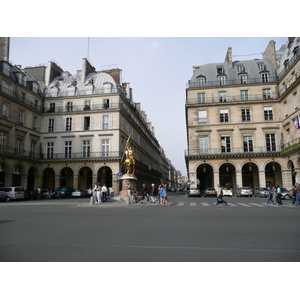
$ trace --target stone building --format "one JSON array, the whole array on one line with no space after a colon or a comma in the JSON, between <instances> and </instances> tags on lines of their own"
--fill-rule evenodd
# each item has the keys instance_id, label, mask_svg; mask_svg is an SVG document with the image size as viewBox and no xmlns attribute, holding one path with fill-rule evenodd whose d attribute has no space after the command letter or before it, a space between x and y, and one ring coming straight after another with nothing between
<instances>
[{"instance_id":1,"label":"stone building","mask_svg":"<svg viewBox=\"0 0 300 300\"><path fill-rule=\"evenodd\" d=\"M270 41L261 59L238 61L232 61L232 49L228 48L224 63L212 63L193 67L193 74L186 89L186 121L188 148L185 153L185 157L190 181L194 184L190 187L198 186L202 190L208 187L216 187L219 183L236 191L236 187L249 186L253 188L264 187L274 184L290 189L295 181L295 172L299 167L299 155L295 145L291 150L284 150L290 146L299 143L299 130L294 127L294 118L299 114L298 101L299 78L296 76L299 68L299 38L295 38L288 47L282 46L277 52L274 41Z\"/></svg>"},{"instance_id":2,"label":"stone building","mask_svg":"<svg viewBox=\"0 0 300 300\"><path fill-rule=\"evenodd\" d=\"M118 193L121 187L120 175L125 173L124 154L126 140L130 137L136 165L135 175L138 179L137 188L141 187L144 182L149 186L152 182L158 185L169 172L168 161L154 133L154 128L148 120L145 112L141 108L141 104L133 102L131 84L122 81L122 70L117 68L106 70L97 71L86 58L82 59L82 69L73 75L63 69L55 62L51 61L45 66L27 67L23 69L14 65L7 59L0 58L0 105L2 110L0 128L1 141L0 166L0 186L21 185L26 189L47 188L53 189L59 186L72 186L79 189L86 189L96 182L110 186Z\"/></svg>"}]
</instances>

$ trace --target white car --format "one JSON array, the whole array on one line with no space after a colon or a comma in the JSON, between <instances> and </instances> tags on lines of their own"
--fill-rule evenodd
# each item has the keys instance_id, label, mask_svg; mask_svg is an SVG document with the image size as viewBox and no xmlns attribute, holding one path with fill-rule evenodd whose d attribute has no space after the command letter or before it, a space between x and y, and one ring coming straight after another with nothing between
<instances>
[{"instance_id":1,"label":"white car","mask_svg":"<svg viewBox=\"0 0 300 300\"><path fill-rule=\"evenodd\" d=\"M232 189L226 188L227 187L222 187L223 195L224 196L228 196L232 197L233 196Z\"/></svg>"}]
</instances>

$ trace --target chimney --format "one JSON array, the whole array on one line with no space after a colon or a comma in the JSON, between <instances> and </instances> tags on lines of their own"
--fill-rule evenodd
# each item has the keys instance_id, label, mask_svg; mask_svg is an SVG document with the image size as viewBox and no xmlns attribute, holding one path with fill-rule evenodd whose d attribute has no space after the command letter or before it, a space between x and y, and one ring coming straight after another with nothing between
<instances>
[{"instance_id":1,"label":"chimney","mask_svg":"<svg viewBox=\"0 0 300 300\"><path fill-rule=\"evenodd\" d=\"M5 61L9 61L9 55L10 41L10 37L0 37L0 57Z\"/></svg>"},{"instance_id":2,"label":"chimney","mask_svg":"<svg viewBox=\"0 0 300 300\"><path fill-rule=\"evenodd\" d=\"M228 62L229 66L232 67L233 63L232 65L232 47L229 47L226 54L225 61Z\"/></svg>"}]
</instances>

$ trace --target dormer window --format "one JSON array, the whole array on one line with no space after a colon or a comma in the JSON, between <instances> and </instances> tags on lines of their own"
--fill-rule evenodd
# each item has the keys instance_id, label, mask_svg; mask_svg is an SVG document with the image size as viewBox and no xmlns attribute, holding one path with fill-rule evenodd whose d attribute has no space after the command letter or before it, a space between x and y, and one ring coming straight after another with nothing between
<instances>
[{"instance_id":1,"label":"dormer window","mask_svg":"<svg viewBox=\"0 0 300 300\"><path fill-rule=\"evenodd\" d=\"M262 82L265 83L269 82L270 81L269 74L268 72L263 72L265 73L261 73Z\"/></svg>"},{"instance_id":2,"label":"dormer window","mask_svg":"<svg viewBox=\"0 0 300 300\"><path fill-rule=\"evenodd\" d=\"M222 75L220 76L218 76L218 80L220 85L226 85L226 76Z\"/></svg>"},{"instance_id":3,"label":"dormer window","mask_svg":"<svg viewBox=\"0 0 300 300\"><path fill-rule=\"evenodd\" d=\"M217 74L224 74L224 69L222 65L218 65L217 68Z\"/></svg>"},{"instance_id":4,"label":"dormer window","mask_svg":"<svg viewBox=\"0 0 300 300\"><path fill-rule=\"evenodd\" d=\"M242 84L247 84L248 76L246 75L240 75L239 77L241 85Z\"/></svg>"},{"instance_id":5,"label":"dormer window","mask_svg":"<svg viewBox=\"0 0 300 300\"><path fill-rule=\"evenodd\" d=\"M238 74L246 71L245 70L245 69L243 65L237 65L237 70Z\"/></svg>"},{"instance_id":6,"label":"dormer window","mask_svg":"<svg viewBox=\"0 0 300 300\"><path fill-rule=\"evenodd\" d=\"M205 86L206 78L205 76L201 75L197 77L197 81L198 87L204 87Z\"/></svg>"},{"instance_id":7,"label":"dormer window","mask_svg":"<svg viewBox=\"0 0 300 300\"><path fill-rule=\"evenodd\" d=\"M266 67L264 63L257 63L259 71L267 70L266 69Z\"/></svg>"}]
</instances>

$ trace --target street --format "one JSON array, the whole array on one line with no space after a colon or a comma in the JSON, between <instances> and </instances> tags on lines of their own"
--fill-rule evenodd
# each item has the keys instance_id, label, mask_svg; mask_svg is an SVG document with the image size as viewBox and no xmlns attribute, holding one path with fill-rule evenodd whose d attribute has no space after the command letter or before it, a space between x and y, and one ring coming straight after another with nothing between
<instances>
[{"instance_id":1,"label":"street","mask_svg":"<svg viewBox=\"0 0 300 300\"><path fill-rule=\"evenodd\" d=\"M265 198L224 198L229 202L229 206L214 206L215 198L185 198L182 193L169 193L168 197L172 201L171 205L161 206L147 202L142 204L125 205L124 201L118 201L96 205L89 205L89 199L64 199L0 202L0 261L5 262L296 262L300 261L299 220L300 208L294 206L288 201L283 201L283 206L265 205Z\"/></svg>"}]
</instances>

